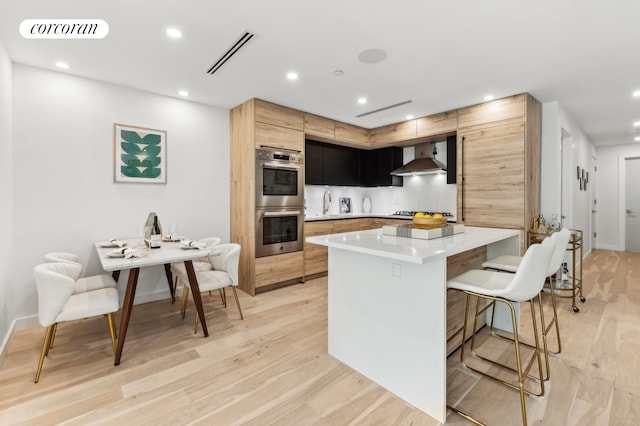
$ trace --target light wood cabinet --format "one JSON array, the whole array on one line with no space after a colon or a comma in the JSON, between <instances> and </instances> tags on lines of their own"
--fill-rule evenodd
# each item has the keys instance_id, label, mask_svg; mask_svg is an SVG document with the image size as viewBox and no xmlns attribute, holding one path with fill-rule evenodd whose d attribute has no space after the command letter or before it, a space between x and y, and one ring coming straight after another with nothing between
<instances>
[{"instance_id":1,"label":"light wood cabinet","mask_svg":"<svg viewBox=\"0 0 640 426\"><path fill-rule=\"evenodd\" d=\"M333 234L334 230L333 221L314 221L312 222L305 222L304 227L304 235L305 239L304 246L304 273L305 279L310 276L321 273L326 273L328 269L328 247L307 243L305 238L313 236Z\"/></svg>"},{"instance_id":2,"label":"light wood cabinet","mask_svg":"<svg viewBox=\"0 0 640 426\"><path fill-rule=\"evenodd\" d=\"M526 94L521 94L475 105L459 109L458 112L458 128L462 128L467 127L491 123L495 124L503 120L518 118L524 118L526 109L527 101L530 96Z\"/></svg>"},{"instance_id":3,"label":"light wood cabinet","mask_svg":"<svg viewBox=\"0 0 640 426\"><path fill-rule=\"evenodd\" d=\"M371 147L369 135L369 130L364 128L336 121L334 122L335 130L335 139L338 141L350 146L367 149Z\"/></svg>"},{"instance_id":4,"label":"light wood cabinet","mask_svg":"<svg viewBox=\"0 0 640 426\"><path fill-rule=\"evenodd\" d=\"M257 99L254 99L248 102L254 102L255 114L255 121L300 131L303 131L304 125L304 112L299 111Z\"/></svg>"},{"instance_id":5,"label":"light wood cabinet","mask_svg":"<svg viewBox=\"0 0 640 426\"><path fill-rule=\"evenodd\" d=\"M287 128L258 122L255 122L255 147L258 148L264 146L275 148L280 148L302 152L304 152L304 136L302 131Z\"/></svg>"},{"instance_id":6,"label":"light wood cabinet","mask_svg":"<svg viewBox=\"0 0 640 426\"><path fill-rule=\"evenodd\" d=\"M255 287L258 288L270 285L293 282L301 282L304 275L304 266L303 251L295 252L258 258L255 259Z\"/></svg>"},{"instance_id":7,"label":"light wood cabinet","mask_svg":"<svg viewBox=\"0 0 640 426\"><path fill-rule=\"evenodd\" d=\"M334 233L338 233L351 232L366 229L370 224L370 218L358 218L356 219L342 219L334 221Z\"/></svg>"},{"instance_id":8,"label":"light wood cabinet","mask_svg":"<svg viewBox=\"0 0 640 426\"><path fill-rule=\"evenodd\" d=\"M458 114L457 110L436 114L416 119L416 127L417 137L420 138L430 136L455 134L458 126Z\"/></svg>"},{"instance_id":9,"label":"light wood cabinet","mask_svg":"<svg viewBox=\"0 0 640 426\"><path fill-rule=\"evenodd\" d=\"M372 148L376 148L394 145L416 138L417 134L416 120L410 120L402 122L376 128L370 131L370 141Z\"/></svg>"},{"instance_id":10,"label":"light wood cabinet","mask_svg":"<svg viewBox=\"0 0 640 426\"><path fill-rule=\"evenodd\" d=\"M541 107L539 102L527 94L493 102L499 102L495 110L489 103L473 113L473 123L485 123L458 129L457 148L458 222L466 225L511 228L524 230L530 227L539 209L540 201L540 155ZM521 101L525 111L518 117L511 117L520 113L517 107ZM490 121L494 111L498 111L499 122ZM480 110L490 116L484 117L477 115ZM521 252L524 252L524 244L521 244Z\"/></svg>"},{"instance_id":11,"label":"light wood cabinet","mask_svg":"<svg viewBox=\"0 0 640 426\"><path fill-rule=\"evenodd\" d=\"M239 268L239 288L250 295L255 295L257 288L283 281L301 279L303 275L303 257L302 252L256 259L255 254L255 241L256 237L255 218L255 149L262 145L304 152L303 113L256 99L252 99L230 110L230 241L241 245ZM279 267L273 266L274 262L278 263Z\"/></svg>"},{"instance_id":12,"label":"light wood cabinet","mask_svg":"<svg viewBox=\"0 0 640 426\"><path fill-rule=\"evenodd\" d=\"M335 138L335 123L333 120L322 117L316 115L305 113L304 116L304 129L305 137L309 136L322 138L326 138L331 140Z\"/></svg>"}]
</instances>

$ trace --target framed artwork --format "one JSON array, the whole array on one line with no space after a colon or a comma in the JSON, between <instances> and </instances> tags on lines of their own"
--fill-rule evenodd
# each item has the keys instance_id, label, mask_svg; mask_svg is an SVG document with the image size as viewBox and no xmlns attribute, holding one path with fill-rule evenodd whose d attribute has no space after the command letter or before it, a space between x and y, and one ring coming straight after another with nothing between
<instances>
[{"instance_id":1,"label":"framed artwork","mask_svg":"<svg viewBox=\"0 0 640 426\"><path fill-rule=\"evenodd\" d=\"M581 172L581 176L582 180L585 180L586 178L586 173L585 169L582 169Z\"/></svg>"},{"instance_id":2,"label":"framed artwork","mask_svg":"<svg viewBox=\"0 0 640 426\"><path fill-rule=\"evenodd\" d=\"M114 123L114 182L157 183L165 184L167 180L167 140L166 131Z\"/></svg>"},{"instance_id":3,"label":"framed artwork","mask_svg":"<svg viewBox=\"0 0 640 426\"><path fill-rule=\"evenodd\" d=\"M577 166L577 179L580 180L581 178L581 170L580 166Z\"/></svg>"}]
</instances>

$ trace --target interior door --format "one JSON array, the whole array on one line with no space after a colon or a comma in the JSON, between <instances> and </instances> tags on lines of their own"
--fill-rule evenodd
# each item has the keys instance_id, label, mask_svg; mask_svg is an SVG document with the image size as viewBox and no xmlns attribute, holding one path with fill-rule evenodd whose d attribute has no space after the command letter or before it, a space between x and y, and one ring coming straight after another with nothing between
<instances>
[{"instance_id":1,"label":"interior door","mask_svg":"<svg viewBox=\"0 0 640 426\"><path fill-rule=\"evenodd\" d=\"M625 241L625 251L640 252L640 191L637 190L637 184L640 180L640 158L627 158L625 165Z\"/></svg>"}]
</instances>

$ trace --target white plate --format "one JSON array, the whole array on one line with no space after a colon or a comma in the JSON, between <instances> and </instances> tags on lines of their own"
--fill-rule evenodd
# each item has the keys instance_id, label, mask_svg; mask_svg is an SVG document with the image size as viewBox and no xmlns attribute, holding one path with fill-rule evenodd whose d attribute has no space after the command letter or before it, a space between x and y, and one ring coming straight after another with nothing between
<instances>
[{"instance_id":1,"label":"white plate","mask_svg":"<svg viewBox=\"0 0 640 426\"><path fill-rule=\"evenodd\" d=\"M181 237L179 236L174 236L170 237L163 237L162 240L164 242L177 242L181 241Z\"/></svg>"},{"instance_id":2,"label":"white plate","mask_svg":"<svg viewBox=\"0 0 640 426\"><path fill-rule=\"evenodd\" d=\"M199 249L199 247L197 246L186 246L182 245L181 248L184 249Z\"/></svg>"},{"instance_id":3,"label":"white plate","mask_svg":"<svg viewBox=\"0 0 640 426\"><path fill-rule=\"evenodd\" d=\"M108 253L107 254L108 257L119 258L124 258L125 256L125 254L120 250L115 250Z\"/></svg>"},{"instance_id":4,"label":"white plate","mask_svg":"<svg viewBox=\"0 0 640 426\"><path fill-rule=\"evenodd\" d=\"M104 248L116 247L120 247L115 243L110 241L107 241L99 243L100 246ZM124 247L125 245L126 247L126 242L122 242Z\"/></svg>"}]
</instances>

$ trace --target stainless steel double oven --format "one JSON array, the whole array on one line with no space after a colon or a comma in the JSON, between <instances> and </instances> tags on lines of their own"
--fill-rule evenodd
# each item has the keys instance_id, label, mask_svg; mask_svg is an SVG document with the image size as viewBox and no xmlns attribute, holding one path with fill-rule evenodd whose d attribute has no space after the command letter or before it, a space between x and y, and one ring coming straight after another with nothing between
<instances>
[{"instance_id":1,"label":"stainless steel double oven","mask_svg":"<svg viewBox=\"0 0 640 426\"><path fill-rule=\"evenodd\" d=\"M256 150L256 167L255 171L256 181L256 244L255 257L261 257L303 250L304 196L304 170L303 153L275 148L261 147Z\"/></svg>"}]
</instances>

